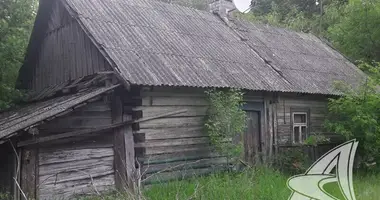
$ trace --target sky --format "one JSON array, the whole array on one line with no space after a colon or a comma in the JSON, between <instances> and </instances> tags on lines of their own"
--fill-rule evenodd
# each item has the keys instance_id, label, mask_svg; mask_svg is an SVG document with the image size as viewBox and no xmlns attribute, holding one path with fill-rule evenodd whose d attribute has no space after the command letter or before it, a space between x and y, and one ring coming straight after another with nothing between
<instances>
[{"instance_id":1,"label":"sky","mask_svg":"<svg viewBox=\"0 0 380 200\"><path fill-rule=\"evenodd\" d=\"M248 12L249 10L250 5L251 1L252 0L233 0L233 2L234 2L237 9L241 12Z\"/></svg>"}]
</instances>

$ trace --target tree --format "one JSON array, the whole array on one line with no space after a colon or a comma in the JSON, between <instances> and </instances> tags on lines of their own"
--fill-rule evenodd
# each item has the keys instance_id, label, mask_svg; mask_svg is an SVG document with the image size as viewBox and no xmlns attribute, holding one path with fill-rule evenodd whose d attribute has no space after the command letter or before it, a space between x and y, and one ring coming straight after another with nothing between
<instances>
[{"instance_id":1,"label":"tree","mask_svg":"<svg viewBox=\"0 0 380 200\"><path fill-rule=\"evenodd\" d=\"M255 19L263 22L278 26L290 28L297 31L310 32L317 33L321 32L321 23L320 25L321 20L322 8L319 4L317 5L315 0L256 0L251 4L253 5L251 14L253 15ZM331 0L324 0L323 3L324 6L329 5L338 0L333 1Z\"/></svg>"},{"instance_id":2,"label":"tree","mask_svg":"<svg viewBox=\"0 0 380 200\"><path fill-rule=\"evenodd\" d=\"M340 87L346 94L340 98L334 99L336 98L330 99L328 104L329 112L328 119L325 124L326 128L331 131L343 135L347 140L352 139L357 139L360 143L358 150L359 154L367 161L376 161L380 164L380 95L379 91L380 75L380 63L375 63L373 66L365 63L361 63L360 66L363 70L371 74L363 85L359 88L353 89L355 88Z\"/></svg>"},{"instance_id":3,"label":"tree","mask_svg":"<svg viewBox=\"0 0 380 200\"><path fill-rule=\"evenodd\" d=\"M380 0L317 0L318 6L315 0L254 0L253 5L252 12L244 17L250 20L258 21L277 26L289 28L298 31L309 32L328 39L332 44L344 54L354 60L363 60L368 62L375 61L380 61L380 29L378 28L380 24Z\"/></svg>"},{"instance_id":4,"label":"tree","mask_svg":"<svg viewBox=\"0 0 380 200\"><path fill-rule=\"evenodd\" d=\"M356 60L364 60L370 62L374 60L376 61L380 61L380 28L379 30L380 22L380 0L365 0L361 1L357 0L352 0L340 10L340 16L345 16L338 18L336 23L328 27L328 37L338 49L348 56Z\"/></svg>"},{"instance_id":5,"label":"tree","mask_svg":"<svg viewBox=\"0 0 380 200\"><path fill-rule=\"evenodd\" d=\"M18 71L23 62L25 49L26 49L34 20L36 12L37 4L37 0L2 0L0 3L0 110L11 106L14 99L20 95L19 91L14 89Z\"/></svg>"}]
</instances>

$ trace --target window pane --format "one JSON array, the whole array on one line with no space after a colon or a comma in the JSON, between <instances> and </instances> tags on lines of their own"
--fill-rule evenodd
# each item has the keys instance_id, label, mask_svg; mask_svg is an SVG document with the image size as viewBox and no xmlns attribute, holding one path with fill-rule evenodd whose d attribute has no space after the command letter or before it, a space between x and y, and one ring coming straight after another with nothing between
<instances>
[{"instance_id":1,"label":"window pane","mask_svg":"<svg viewBox=\"0 0 380 200\"><path fill-rule=\"evenodd\" d=\"M302 136L302 140L305 141L306 139L307 132L306 127L307 126L302 126L301 128Z\"/></svg>"},{"instance_id":2,"label":"window pane","mask_svg":"<svg viewBox=\"0 0 380 200\"><path fill-rule=\"evenodd\" d=\"M306 123L306 114L294 114L294 123Z\"/></svg>"},{"instance_id":3,"label":"window pane","mask_svg":"<svg viewBox=\"0 0 380 200\"><path fill-rule=\"evenodd\" d=\"M295 132L293 132L294 134L294 141L295 143L299 143L300 141L299 142L300 134L300 127L296 126L293 131Z\"/></svg>"}]
</instances>

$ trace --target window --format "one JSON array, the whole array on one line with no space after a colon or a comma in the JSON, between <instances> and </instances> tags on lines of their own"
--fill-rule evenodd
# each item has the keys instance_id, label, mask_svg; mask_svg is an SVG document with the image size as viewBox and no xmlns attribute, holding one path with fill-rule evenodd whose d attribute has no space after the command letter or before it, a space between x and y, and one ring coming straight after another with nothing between
<instances>
[{"instance_id":1,"label":"window","mask_svg":"<svg viewBox=\"0 0 380 200\"><path fill-rule=\"evenodd\" d=\"M293 137L293 143L301 143L306 140L308 127L307 114L308 116L307 112L293 112L292 115L292 119L293 125L292 123Z\"/></svg>"}]
</instances>

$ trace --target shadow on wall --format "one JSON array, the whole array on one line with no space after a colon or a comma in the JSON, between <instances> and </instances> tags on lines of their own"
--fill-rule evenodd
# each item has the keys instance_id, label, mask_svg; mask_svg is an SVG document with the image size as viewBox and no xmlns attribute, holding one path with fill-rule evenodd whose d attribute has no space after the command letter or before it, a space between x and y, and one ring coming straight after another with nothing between
<instances>
[{"instance_id":1,"label":"shadow on wall","mask_svg":"<svg viewBox=\"0 0 380 200\"><path fill-rule=\"evenodd\" d=\"M8 143L2 144L0 146L0 161L1 159L0 166L0 199L1 199L7 194L11 194L12 192L14 168L15 167L11 164L14 163L14 156L15 154L10 143L6 142Z\"/></svg>"}]
</instances>

